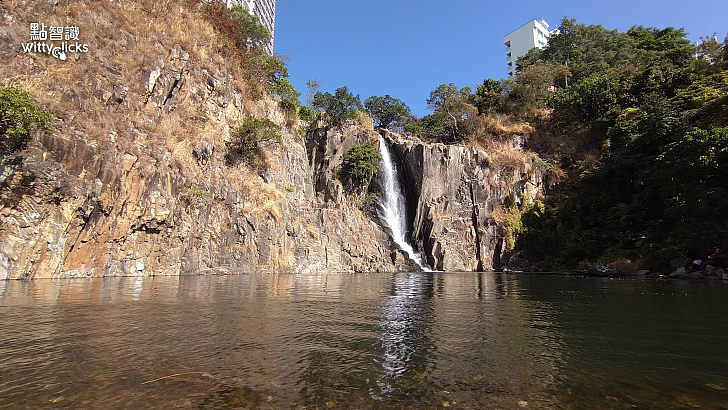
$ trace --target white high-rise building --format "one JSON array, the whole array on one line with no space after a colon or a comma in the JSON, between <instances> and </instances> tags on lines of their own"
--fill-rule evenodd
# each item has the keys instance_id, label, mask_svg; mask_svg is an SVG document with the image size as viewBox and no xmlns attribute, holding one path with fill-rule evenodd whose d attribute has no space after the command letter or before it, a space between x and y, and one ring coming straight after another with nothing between
<instances>
[{"instance_id":1,"label":"white high-rise building","mask_svg":"<svg viewBox=\"0 0 728 410\"><path fill-rule=\"evenodd\" d=\"M275 26L276 0L226 0L228 7L231 7L238 4L243 6L250 12L258 17L262 25L269 31L271 36L269 44L265 47L268 54L273 55L274 46Z\"/></svg>"},{"instance_id":2,"label":"white high-rise building","mask_svg":"<svg viewBox=\"0 0 728 410\"><path fill-rule=\"evenodd\" d=\"M545 20L533 20L520 27L507 35L503 39L506 48L507 62L507 70L510 77L516 74L516 63L518 58L527 54L531 49L536 48L542 49L547 45L551 32L548 31L549 25Z\"/></svg>"}]
</instances>

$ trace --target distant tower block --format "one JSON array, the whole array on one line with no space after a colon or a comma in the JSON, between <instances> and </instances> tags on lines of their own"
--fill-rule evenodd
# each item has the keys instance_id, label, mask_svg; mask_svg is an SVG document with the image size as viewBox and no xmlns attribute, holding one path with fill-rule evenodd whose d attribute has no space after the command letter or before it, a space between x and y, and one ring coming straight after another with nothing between
<instances>
[{"instance_id":1,"label":"distant tower block","mask_svg":"<svg viewBox=\"0 0 728 410\"><path fill-rule=\"evenodd\" d=\"M510 77L516 75L516 63L519 57L526 55L531 49L536 48L543 49L547 44L550 37L556 30L549 32L549 24L543 19L539 20L532 20L524 25L513 31L504 37L503 41L506 47L507 63L507 71Z\"/></svg>"}]
</instances>

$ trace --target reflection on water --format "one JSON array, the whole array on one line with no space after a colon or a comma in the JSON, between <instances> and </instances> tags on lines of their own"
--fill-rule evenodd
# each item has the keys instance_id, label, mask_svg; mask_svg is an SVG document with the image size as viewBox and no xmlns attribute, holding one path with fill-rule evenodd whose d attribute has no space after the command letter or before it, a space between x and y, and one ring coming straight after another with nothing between
<instances>
[{"instance_id":1,"label":"reflection on water","mask_svg":"<svg viewBox=\"0 0 728 410\"><path fill-rule=\"evenodd\" d=\"M721 407L728 403L728 356L722 347L728 345L728 286L721 283L616 281L544 276L513 276L489 273L403 273L367 275L254 275L165 278L138 277L17 282L0 282L0 407L251 407L274 408L294 406L361 407L541 407Z\"/></svg>"}]
</instances>

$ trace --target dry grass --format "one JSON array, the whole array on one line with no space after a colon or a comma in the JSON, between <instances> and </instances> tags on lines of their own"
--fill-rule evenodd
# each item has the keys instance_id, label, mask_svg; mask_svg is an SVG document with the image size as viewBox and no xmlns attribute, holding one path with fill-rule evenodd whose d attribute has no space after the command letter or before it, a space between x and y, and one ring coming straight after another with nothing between
<instances>
[{"instance_id":1,"label":"dry grass","mask_svg":"<svg viewBox=\"0 0 728 410\"><path fill-rule=\"evenodd\" d=\"M372 119L367 112L359 110L355 112L357 113L353 119L354 121L364 127L365 129L370 130L374 130L373 120Z\"/></svg>"},{"instance_id":2,"label":"dry grass","mask_svg":"<svg viewBox=\"0 0 728 410\"><path fill-rule=\"evenodd\" d=\"M518 135L525 137L533 133L534 129L530 124L523 122L516 122L504 115L491 113L486 115L479 115L472 118L472 129L469 134L471 139L476 140L487 138L491 139L496 138L503 138Z\"/></svg>"},{"instance_id":3,"label":"dry grass","mask_svg":"<svg viewBox=\"0 0 728 410\"><path fill-rule=\"evenodd\" d=\"M536 153L529 151L525 151L519 148L513 146L513 144L494 140L488 140L472 144L477 148L483 150L487 153L487 165L494 169L510 169L524 171L528 171L532 169L533 165L539 157Z\"/></svg>"},{"instance_id":4,"label":"dry grass","mask_svg":"<svg viewBox=\"0 0 728 410\"><path fill-rule=\"evenodd\" d=\"M271 250L269 259L270 267L275 271L279 271L284 270L291 267L294 261L294 256L292 252L288 249L278 245L274 245Z\"/></svg>"},{"instance_id":5,"label":"dry grass","mask_svg":"<svg viewBox=\"0 0 728 410\"><path fill-rule=\"evenodd\" d=\"M308 224L307 226L306 224L305 230L310 237L316 240L320 240L320 232L317 226L316 226L312 224Z\"/></svg>"},{"instance_id":6,"label":"dry grass","mask_svg":"<svg viewBox=\"0 0 728 410\"><path fill-rule=\"evenodd\" d=\"M239 187L245 195L244 211L257 215L269 215L277 221L282 219L281 203L282 193L275 185L266 183L257 175L243 166L227 168L222 164L229 128L246 116L256 112L263 116L276 112L276 104L268 99L253 101L251 87L245 80L243 56L221 32L195 0L125 0L121 2L82 0L51 7L42 2L33 3L11 2L7 9L14 18L10 28L20 38L27 38L28 22L42 20L47 24L72 24L80 26L80 40L89 44L89 52L72 56L68 61L62 62L42 55L24 54L0 63L0 85L14 85L29 92L39 104L60 119L54 125L57 135L80 135L88 142L101 149L112 145L121 152L145 153L159 159L167 151L171 156L171 161L184 177ZM184 78L171 106L161 108L145 103L148 93L148 74L177 47L190 54ZM214 92L235 92L242 96L241 107L214 108L218 102L205 102L196 90L205 89L208 73L226 81L225 87ZM222 170L210 175L200 168L192 153L197 141L210 142L214 148L214 159ZM267 165L275 172L280 171L281 152L267 152ZM119 87L129 87L121 106L109 101ZM73 162L73 158L61 159Z\"/></svg>"},{"instance_id":7,"label":"dry grass","mask_svg":"<svg viewBox=\"0 0 728 410\"><path fill-rule=\"evenodd\" d=\"M201 101L195 101L188 88L183 86L177 96L173 110L162 114L144 106L147 90L145 76L176 46L190 54L188 70L212 72L229 72L236 78L242 78L241 65L225 58L225 50L230 49L229 43L197 9L188 7L184 1L164 0L152 2L127 0L118 5L111 2L87 1L70 2L66 5L49 8L39 4L27 10L21 5L9 10L16 18L11 28L22 39L26 33L28 22L42 16L47 24L72 24L80 26L80 40L89 44L89 53L72 55L69 61L62 62L39 55L22 55L33 59L32 65L17 57L0 65L0 77L4 76L3 85L15 85L27 91L44 107L65 120L70 112L76 116L63 124L83 131L87 139L105 137L110 125L120 133L126 131L126 124L115 124L115 118L122 117L133 123L145 134L153 136L156 144L162 136L171 150L183 139L196 139L199 128L190 126ZM123 107L118 108L107 102L115 87L129 87ZM246 95L246 84L237 80L234 84L242 95Z\"/></svg>"},{"instance_id":8,"label":"dry grass","mask_svg":"<svg viewBox=\"0 0 728 410\"><path fill-rule=\"evenodd\" d=\"M509 215L502 206L498 204L494 208L489 214L489 216L497 226L502 226L506 224L508 220Z\"/></svg>"},{"instance_id":9,"label":"dry grass","mask_svg":"<svg viewBox=\"0 0 728 410\"><path fill-rule=\"evenodd\" d=\"M243 210L248 213L256 216L269 215L276 221L280 221L283 215L281 209L280 202L283 197L283 192L273 184L266 183L257 175L249 174L244 179L242 187L242 191L246 196Z\"/></svg>"},{"instance_id":10,"label":"dry grass","mask_svg":"<svg viewBox=\"0 0 728 410\"><path fill-rule=\"evenodd\" d=\"M524 122L516 122L502 114L489 113L482 115L476 115L472 117L468 125L466 143L488 153L488 165L493 168L525 170L530 169L531 165L538 157L535 153L521 149L515 141L514 137L519 136L525 139L534 132L534 128L529 124Z\"/></svg>"}]
</instances>

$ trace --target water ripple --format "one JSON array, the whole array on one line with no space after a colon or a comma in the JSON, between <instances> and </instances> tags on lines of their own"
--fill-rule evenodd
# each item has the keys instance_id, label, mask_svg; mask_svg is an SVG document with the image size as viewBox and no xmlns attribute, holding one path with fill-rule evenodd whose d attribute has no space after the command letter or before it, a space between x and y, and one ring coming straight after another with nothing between
<instances>
[{"instance_id":1,"label":"water ripple","mask_svg":"<svg viewBox=\"0 0 728 410\"><path fill-rule=\"evenodd\" d=\"M57 281L2 282L0 298L0 408L77 407L149 408L164 407L341 407L345 408L406 407L514 408L527 403L529 407L719 407L728 402L728 355L719 347L728 344L728 323L721 317L728 308L728 286L677 282L610 281L543 276L513 276L489 273L361 274L357 275L245 275L212 277L88 279Z\"/></svg>"}]
</instances>

